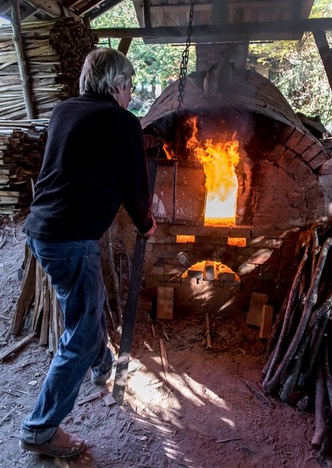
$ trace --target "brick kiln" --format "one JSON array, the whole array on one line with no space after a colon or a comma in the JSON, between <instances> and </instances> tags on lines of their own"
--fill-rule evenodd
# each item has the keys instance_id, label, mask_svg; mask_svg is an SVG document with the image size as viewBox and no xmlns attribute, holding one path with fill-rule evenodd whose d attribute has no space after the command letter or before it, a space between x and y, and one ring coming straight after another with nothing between
<instances>
[{"instance_id":1,"label":"brick kiln","mask_svg":"<svg viewBox=\"0 0 332 468\"><path fill-rule=\"evenodd\" d=\"M166 296L168 305L174 300L174 311L178 313L191 312L207 306L214 312L235 304L241 299L241 307L246 307L253 292L266 294L271 305L279 306L290 284L295 246L300 231L309 224L329 219L332 194L329 172L330 157L321 142L305 127L273 84L254 71L223 67L212 68L209 72L197 72L188 76L183 105L179 111L178 102L178 82L171 84L154 103L142 122L144 133L164 138L164 146L149 151L150 155L158 159L158 169L153 201L153 210L158 222L157 234L148 242L145 260L144 294L155 299L158 293ZM133 231L125 232L124 215L120 213L112 229L114 247L120 254L123 238L127 246ZM208 214L210 201L218 205L217 214ZM230 197L230 214L220 203Z\"/></svg>"}]
</instances>

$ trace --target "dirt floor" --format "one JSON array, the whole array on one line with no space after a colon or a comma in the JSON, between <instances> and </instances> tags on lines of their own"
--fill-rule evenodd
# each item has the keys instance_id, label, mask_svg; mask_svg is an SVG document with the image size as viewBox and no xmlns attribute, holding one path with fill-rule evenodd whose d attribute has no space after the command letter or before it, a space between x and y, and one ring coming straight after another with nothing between
<instances>
[{"instance_id":1,"label":"dirt floor","mask_svg":"<svg viewBox=\"0 0 332 468\"><path fill-rule=\"evenodd\" d=\"M197 468L218 467L311 468L332 465L325 449L324 454L315 452L310 445L314 427L313 415L301 412L272 398L263 398L258 391L261 380L261 370L264 364L264 343L260 343L257 330L248 328L245 323L245 312L225 315L220 321L218 339L213 337L211 350L206 349L203 317L187 317L177 320L152 323L145 317L138 317L127 389L123 406L111 405L112 379L102 391L91 383L88 374L82 386L77 404L63 424L65 428L87 439L87 450L77 457L67 461L25 452L18 447L18 434L21 421L32 408L51 359L46 348L39 346L37 338L1 363L0 412L0 464L1 468L66 467L120 468L135 467L188 467ZM9 220L1 225L0 254L0 353L23 337L14 337L9 332L16 302L20 292L20 271L24 254L24 237L21 231L22 219L15 221ZM163 348L167 358L162 366L161 352ZM28 324L23 334L30 332Z\"/></svg>"}]
</instances>

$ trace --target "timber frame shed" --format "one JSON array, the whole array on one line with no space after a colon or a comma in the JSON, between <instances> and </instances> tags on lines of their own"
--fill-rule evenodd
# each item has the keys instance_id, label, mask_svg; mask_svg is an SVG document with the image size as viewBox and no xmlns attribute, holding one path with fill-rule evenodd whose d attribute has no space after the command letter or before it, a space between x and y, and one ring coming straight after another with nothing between
<instances>
[{"instance_id":1,"label":"timber frame shed","mask_svg":"<svg viewBox=\"0 0 332 468\"><path fill-rule=\"evenodd\" d=\"M201 42L205 41L222 42L261 40L299 40L305 31L318 32L332 30L332 18L308 18L315 0L132 0L136 11L139 27L135 28L114 27L103 29L98 32L99 37L142 37L147 41L160 43L167 42L185 42L187 37L187 27L189 10L192 6L195 12L193 22L192 38L193 42ZM91 21L117 5L121 4L124 0L3 0L0 6L0 16L11 20L13 7L19 6L20 20L24 21L47 20L67 16L77 16L87 21Z\"/></svg>"},{"instance_id":2,"label":"timber frame shed","mask_svg":"<svg viewBox=\"0 0 332 468\"><path fill-rule=\"evenodd\" d=\"M191 8L194 12L192 19L191 43L201 44L244 43L257 41L300 40L304 32L311 32L314 36L332 89L332 53L325 33L332 30L332 18L314 18L310 16L314 0L132 0L134 5L138 21L138 27L128 28L113 26L112 27L93 30L98 38L110 37L123 39L122 50L126 52L133 37L142 37L146 43L185 43L188 37L188 24ZM121 4L123 0L3 0L0 6L0 16L12 22L15 10L20 22L53 20L57 18L68 17L80 18L87 26L94 19L116 6Z\"/></svg>"},{"instance_id":3,"label":"timber frame shed","mask_svg":"<svg viewBox=\"0 0 332 468\"><path fill-rule=\"evenodd\" d=\"M91 29L91 21L116 6L120 7L124 0L3 0L0 5L0 17L7 19L12 25L0 37L0 42L9 40L9 35L12 34L25 104L27 119L49 117L48 107L43 113L43 105L37 109L31 94L31 84L33 72L31 68L31 46L26 41L35 39L41 26L56 22L57 26L71 23L82 28L78 32L74 30L72 43L66 45L65 57L71 56L70 60L63 61L59 75L63 78L73 70L72 76L67 76L66 82L57 98L62 99L75 95L77 91L70 84L76 81L85 56L98 42L99 38L120 38L119 50L126 54L133 38L140 37L148 44L163 43L183 43L196 45L196 51L201 50L201 56L207 55L204 47L235 48L242 54L242 63L235 66L245 67L249 42L257 41L300 40L305 32L312 32L325 69L329 84L332 90L332 50L329 45L326 32L332 30L332 18L313 18L311 12L315 0L132 0L138 23L137 27L118 27L115 23L106 28ZM44 38L49 35L52 46L59 50L65 47L67 31L62 35L54 32L53 26L48 26L49 30L44 29L40 36ZM9 66L13 60L5 44L3 48L4 63L0 63L0 71ZM21 112L12 113L10 104L8 116L5 109L0 110L0 118L23 119ZM38 83L35 89L45 92L43 83ZM7 75L7 79L13 86L13 82Z\"/></svg>"}]
</instances>

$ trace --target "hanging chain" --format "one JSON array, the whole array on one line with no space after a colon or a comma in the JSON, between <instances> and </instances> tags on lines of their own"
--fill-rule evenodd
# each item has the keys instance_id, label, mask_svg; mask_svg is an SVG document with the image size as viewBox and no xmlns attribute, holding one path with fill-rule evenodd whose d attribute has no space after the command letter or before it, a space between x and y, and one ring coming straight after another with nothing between
<instances>
[{"instance_id":1,"label":"hanging chain","mask_svg":"<svg viewBox=\"0 0 332 468\"><path fill-rule=\"evenodd\" d=\"M180 67L179 79L178 96L178 113L183 106L184 100L185 90L187 74L187 69L189 57L189 50L191 43L192 23L193 25L194 10L195 0L191 0L191 4L190 9L188 26L187 35L186 45L184 50L182 56Z\"/></svg>"}]
</instances>

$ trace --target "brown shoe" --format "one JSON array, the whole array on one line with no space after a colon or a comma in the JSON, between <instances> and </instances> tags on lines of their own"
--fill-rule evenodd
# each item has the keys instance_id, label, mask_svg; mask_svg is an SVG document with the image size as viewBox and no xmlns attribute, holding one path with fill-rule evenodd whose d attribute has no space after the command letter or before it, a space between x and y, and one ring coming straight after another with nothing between
<instances>
[{"instance_id":1,"label":"brown shoe","mask_svg":"<svg viewBox=\"0 0 332 468\"><path fill-rule=\"evenodd\" d=\"M82 452L85 447L85 441L78 436L73 434L68 433L63 431L59 426L53 437L50 441L40 444L32 444L28 443L21 439L19 443L20 447L24 450L36 452L47 455L60 458L67 458L72 457Z\"/></svg>"}]
</instances>

